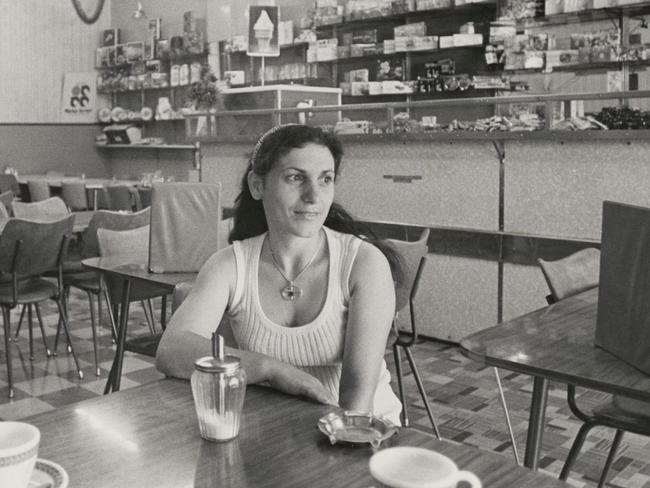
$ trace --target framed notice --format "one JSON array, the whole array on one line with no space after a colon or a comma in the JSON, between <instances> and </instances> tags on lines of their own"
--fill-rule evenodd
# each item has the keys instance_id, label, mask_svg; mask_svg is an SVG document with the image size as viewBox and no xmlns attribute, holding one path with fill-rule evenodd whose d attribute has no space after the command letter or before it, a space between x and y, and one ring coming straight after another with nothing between
<instances>
[{"instance_id":1,"label":"framed notice","mask_svg":"<svg viewBox=\"0 0 650 488\"><path fill-rule=\"evenodd\" d=\"M61 99L61 122L72 123L94 123L96 120L96 78L97 76L95 72L83 72L79 73L66 73L64 76L63 87Z\"/></svg>"},{"instance_id":2,"label":"framed notice","mask_svg":"<svg viewBox=\"0 0 650 488\"><path fill-rule=\"evenodd\" d=\"M279 20L279 8L276 6L249 6L249 24L248 33L249 37L247 56L266 57L276 57L280 55L278 38Z\"/></svg>"}]
</instances>

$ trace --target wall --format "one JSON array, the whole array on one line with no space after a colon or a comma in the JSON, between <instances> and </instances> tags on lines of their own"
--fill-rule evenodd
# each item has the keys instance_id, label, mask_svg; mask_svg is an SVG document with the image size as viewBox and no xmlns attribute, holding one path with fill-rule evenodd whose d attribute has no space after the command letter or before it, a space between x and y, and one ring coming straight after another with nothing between
<instances>
[{"instance_id":1,"label":"wall","mask_svg":"<svg viewBox=\"0 0 650 488\"><path fill-rule=\"evenodd\" d=\"M70 0L0 0L0 112L0 170L7 165L17 168L21 174L57 170L72 174L85 173L89 176L104 176L108 173L107 159L96 151L93 144L98 128L93 125L58 125L63 73L94 71L94 48L98 43L101 31L110 25L110 0L108 0L98 21L90 26L80 21ZM94 9L95 1L81 0L87 11Z\"/></svg>"}]
</instances>

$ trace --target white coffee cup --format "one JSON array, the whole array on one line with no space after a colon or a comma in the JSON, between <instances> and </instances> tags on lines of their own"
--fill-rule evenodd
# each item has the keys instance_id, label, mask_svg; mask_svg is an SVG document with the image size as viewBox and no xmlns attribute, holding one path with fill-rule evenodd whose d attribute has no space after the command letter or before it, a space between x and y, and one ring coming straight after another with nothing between
<instances>
[{"instance_id":1,"label":"white coffee cup","mask_svg":"<svg viewBox=\"0 0 650 488\"><path fill-rule=\"evenodd\" d=\"M29 484L36 461L40 439L40 429L28 423L7 421L0 423L0 487L7 488L26 488Z\"/></svg>"},{"instance_id":2,"label":"white coffee cup","mask_svg":"<svg viewBox=\"0 0 650 488\"><path fill-rule=\"evenodd\" d=\"M464 481L470 484L472 488L483 488L480 480L474 473L458 469L457 465L450 458L431 450L415 447L401 446L388 448L379 451L372 456L369 463L370 473L373 479L375 488L456 488L459 481Z\"/></svg>"}]
</instances>

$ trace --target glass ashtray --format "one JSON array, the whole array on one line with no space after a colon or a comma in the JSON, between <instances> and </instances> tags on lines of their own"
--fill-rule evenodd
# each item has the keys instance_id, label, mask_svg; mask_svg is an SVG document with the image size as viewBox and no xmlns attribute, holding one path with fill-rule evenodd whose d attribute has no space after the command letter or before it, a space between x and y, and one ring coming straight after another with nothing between
<instances>
[{"instance_id":1,"label":"glass ashtray","mask_svg":"<svg viewBox=\"0 0 650 488\"><path fill-rule=\"evenodd\" d=\"M328 437L332 445L338 442L354 444L369 444L374 447L379 447L382 442L397 432L398 428L393 423L388 420L376 417L370 413L366 412L350 411L345 411L341 413L332 412L319 419L318 423L318 427L321 432Z\"/></svg>"}]
</instances>

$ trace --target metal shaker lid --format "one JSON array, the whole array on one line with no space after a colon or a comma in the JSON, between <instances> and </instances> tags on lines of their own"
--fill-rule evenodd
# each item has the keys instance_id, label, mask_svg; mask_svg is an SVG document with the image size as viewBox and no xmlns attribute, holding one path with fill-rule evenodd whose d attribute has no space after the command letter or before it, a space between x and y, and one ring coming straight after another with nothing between
<instances>
[{"instance_id":1,"label":"metal shaker lid","mask_svg":"<svg viewBox=\"0 0 650 488\"><path fill-rule=\"evenodd\" d=\"M223 337L214 333L212 335L212 356L207 356L197 359L194 363L195 368L200 371L210 373L232 373L237 371L240 367L240 360L238 357L230 355L225 355L224 350L224 344Z\"/></svg>"}]
</instances>

